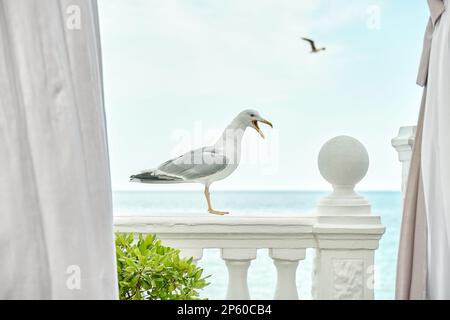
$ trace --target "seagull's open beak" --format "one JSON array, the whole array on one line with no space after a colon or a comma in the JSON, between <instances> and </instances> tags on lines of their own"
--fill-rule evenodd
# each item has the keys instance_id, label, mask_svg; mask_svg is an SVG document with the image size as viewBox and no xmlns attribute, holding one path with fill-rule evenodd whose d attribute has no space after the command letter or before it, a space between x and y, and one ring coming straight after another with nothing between
<instances>
[{"instance_id":1,"label":"seagull's open beak","mask_svg":"<svg viewBox=\"0 0 450 320\"><path fill-rule=\"evenodd\" d=\"M260 134L263 139L265 138L264 134L259 127L258 122L260 122L269 125L272 129L273 127L273 126L271 122L262 118L260 118L260 119L252 121L252 127Z\"/></svg>"}]
</instances>

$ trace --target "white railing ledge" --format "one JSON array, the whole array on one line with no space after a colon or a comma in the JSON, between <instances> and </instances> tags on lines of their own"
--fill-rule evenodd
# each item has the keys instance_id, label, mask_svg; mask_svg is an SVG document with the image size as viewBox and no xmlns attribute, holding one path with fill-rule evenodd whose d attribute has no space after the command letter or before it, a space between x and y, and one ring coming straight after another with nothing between
<instances>
[{"instance_id":1,"label":"white railing ledge","mask_svg":"<svg viewBox=\"0 0 450 320\"><path fill-rule=\"evenodd\" d=\"M130 229L140 232L149 233L154 232L159 234L162 233L209 234L219 234L223 233L236 234L242 233L251 234L263 234L294 233L298 234L307 233L311 233L314 224L316 220L311 216L288 217L276 216L236 216L232 215L226 216L191 215L187 214L184 216L157 216L135 217L115 217L114 222L116 231L121 232L129 232Z\"/></svg>"},{"instance_id":2,"label":"white railing ledge","mask_svg":"<svg viewBox=\"0 0 450 320\"><path fill-rule=\"evenodd\" d=\"M314 215L268 215L260 216L248 215L232 214L224 216L216 216L209 214L194 214L186 213L182 215L166 215L144 216L117 216L113 219L116 225L134 225L143 224L147 225L154 224L172 226L193 226L204 225L208 226L213 225L218 225L222 226L231 225L235 226L236 225L249 226L256 225L260 226L263 225L271 226L275 225L286 226L306 227L311 226L315 223L316 219Z\"/></svg>"},{"instance_id":3,"label":"white railing ledge","mask_svg":"<svg viewBox=\"0 0 450 320\"><path fill-rule=\"evenodd\" d=\"M248 234L295 234L300 235L320 233L375 235L381 235L385 232L385 228L381 223L380 216L318 216L311 214L312 215L292 216L232 216L220 217L200 215L186 216L135 216L131 217L123 216L118 216L114 218L114 223L116 232L156 233L157 234L225 234L239 234L243 233Z\"/></svg>"},{"instance_id":4,"label":"white railing ledge","mask_svg":"<svg viewBox=\"0 0 450 320\"><path fill-rule=\"evenodd\" d=\"M378 216L335 216L329 217L312 215L304 216L235 216L219 217L200 215L190 216L115 217L115 231L121 233L135 232L133 233L156 234L167 245L189 250L193 249L202 250L207 248L274 249L338 248L345 249L376 249L385 229Z\"/></svg>"},{"instance_id":5,"label":"white railing ledge","mask_svg":"<svg viewBox=\"0 0 450 320\"><path fill-rule=\"evenodd\" d=\"M178 216L132 217L114 217L115 232L126 233L130 232L148 234L155 234L167 245L185 249L228 248L254 249L265 248L281 249L300 248L311 248L316 246L312 231L316 219L312 216L298 217L280 217L232 216L220 217L199 215L182 217Z\"/></svg>"}]
</instances>

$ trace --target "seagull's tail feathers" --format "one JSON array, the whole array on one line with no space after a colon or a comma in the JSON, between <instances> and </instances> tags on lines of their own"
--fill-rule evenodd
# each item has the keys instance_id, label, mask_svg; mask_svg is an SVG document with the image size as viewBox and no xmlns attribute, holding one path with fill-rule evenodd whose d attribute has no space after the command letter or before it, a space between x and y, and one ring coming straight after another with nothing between
<instances>
[{"instance_id":1,"label":"seagull's tail feathers","mask_svg":"<svg viewBox=\"0 0 450 320\"><path fill-rule=\"evenodd\" d=\"M148 170L150 171L146 171L139 174L130 176L130 182L146 183L153 184L160 184L177 183L181 183L185 181L182 178L168 174L158 170Z\"/></svg>"}]
</instances>

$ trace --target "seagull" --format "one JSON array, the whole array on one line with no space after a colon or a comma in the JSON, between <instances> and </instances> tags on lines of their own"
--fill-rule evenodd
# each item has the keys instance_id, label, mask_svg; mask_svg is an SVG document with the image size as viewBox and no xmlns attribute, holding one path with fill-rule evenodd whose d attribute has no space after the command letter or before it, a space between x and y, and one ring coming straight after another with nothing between
<instances>
[{"instance_id":1,"label":"seagull","mask_svg":"<svg viewBox=\"0 0 450 320\"><path fill-rule=\"evenodd\" d=\"M302 37L302 40L306 41L310 44L311 48L311 53L317 53L321 51L325 51L327 49L324 47L320 48L316 48L315 42L313 40L306 38Z\"/></svg>"},{"instance_id":2,"label":"seagull","mask_svg":"<svg viewBox=\"0 0 450 320\"><path fill-rule=\"evenodd\" d=\"M206 199L208 212L217 215L226 215L228 212L214 210L211 203L210 193L209 189L212 183L226 178L236 170L239 164L241 152L241 142L247 128L254 128L264 140L264 135L259 126L259 122L266 124L273 128L273 126L271 122L262 118L258 112L254 110L244 110L227 126L219 140L213 145L200 148L186 153L176 158L167 161L158 166L156 169L146 170L129 178L131 182L158 184L199 183L204 185L204 194Z\"/></svg>"}]
</instances>

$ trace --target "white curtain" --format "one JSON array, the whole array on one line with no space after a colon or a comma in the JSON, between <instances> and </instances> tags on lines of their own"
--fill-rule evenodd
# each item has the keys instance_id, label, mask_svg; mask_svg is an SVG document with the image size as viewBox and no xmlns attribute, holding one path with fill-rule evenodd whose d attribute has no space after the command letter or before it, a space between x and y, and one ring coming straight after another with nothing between
<instances>
[{"instance_id":1,"label":"white curtain","mask_svg":"<svg viewBox=\"0 0 450 320\"><path fill-rule=\"evenodd\" d=\"M450 299L450 171L450 49L450 13L446 10L436 24L434 31L431 51L428 81L428 88L424 121L422 144L422 174L428 225L428 265L427 296L431 299ZM445 7L448 8L448 0L444 0Z\"/></svg>"},{"instance_id":2,"label":"white curtain","mask_svg":"<svg viewBox=\"0 0 450 320\"><path fill-rule=\"evenodd\" d=\"M117 277L114 252L112 208L105 117L103 105L102 76L97 7L96 0L0 0L0 299L117 299Z\"/></svg>"}]
</instances>

